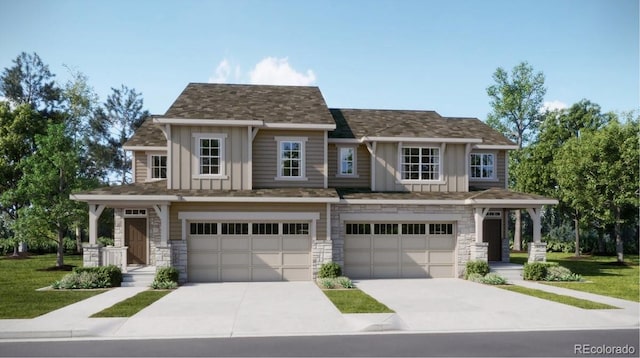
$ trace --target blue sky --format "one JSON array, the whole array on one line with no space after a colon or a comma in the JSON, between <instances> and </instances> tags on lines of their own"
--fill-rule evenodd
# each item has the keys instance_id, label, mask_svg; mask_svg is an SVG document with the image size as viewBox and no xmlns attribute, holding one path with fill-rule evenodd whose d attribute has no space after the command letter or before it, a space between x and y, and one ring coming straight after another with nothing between
<instances>
[{"instance_id":1,"label":"blue sky","mask_svg":"<svg viewBox=\"0 0 640 358\"><path fill-rule=\"evenodd\" d=\"M490 108L485 88L492 84L492 74L498 66L509 70L521 61L527 61L546 76L547 95L544 100L555 106L569 105L585 98L601 105L604 111L627 111L639 108L639 6L637 0L577 0L359 1L277 1L273 0L249 1L128 1L0 0L0 68L8 67L20 51L37 52L62 83L68 78L65 64L85 73L102 101L110 92L110 88L124 84L143 93L145 107L155 114L163 114L188 82L270 83L318 85L330 107L361 108L432 109L446 116L467 116L485 119Z\"/></svg>"}]
</instances>

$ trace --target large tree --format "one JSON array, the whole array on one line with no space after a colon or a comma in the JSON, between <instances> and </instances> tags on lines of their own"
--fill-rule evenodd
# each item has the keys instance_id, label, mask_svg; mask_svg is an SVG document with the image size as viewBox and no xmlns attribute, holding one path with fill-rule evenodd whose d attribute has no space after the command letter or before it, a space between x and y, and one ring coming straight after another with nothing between
<instances>
[{"instance_id":1,"label":"large tree","mask_svg":"<svg viewBox=\"0 0 640 358\"><path fill-rule=\"evenodd\" d=\"M28 104L37 110L50 112L54 110L60 98L61 90L56 84L54 79L55 75L51 73L48 67L40 58L36 53L30 54L23 52L13 60L13 67L5 68L0 78L0 94L15 105Z\"/></svg>"},{"instance_id":2,"label":"large tree","mask_svg":"<svg viewBox=\"0 0 640 358\"><path fill-rule=\"evenodd\" d=\"M507 137L517 143L519 149L536 136L538 126L540 122L544 96L547 92L544 84L545 78L543 72L537 72L526 62L522 62L513 68L510 75L507 71L500 67L493 73L493 79L495 83L487 88L487 93L490 98L490 103L492 110L487 119L487 124L500 131ZM521 210L515 210L514 250L521 250L522 246L521 229ZM514 152L511 158L510 167L518 166L519 161L519 152Z\"/></svg>"}]
</instances>

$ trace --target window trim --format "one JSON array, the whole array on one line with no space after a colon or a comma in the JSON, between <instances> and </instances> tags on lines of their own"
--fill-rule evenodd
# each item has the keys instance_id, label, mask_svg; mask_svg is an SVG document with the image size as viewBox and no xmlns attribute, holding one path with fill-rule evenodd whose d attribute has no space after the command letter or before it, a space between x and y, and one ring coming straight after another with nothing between
<instances>
[{"instance_id":1,"label":"window trim","mask_svg":"<svg viewBox=\"0 0 640 358\"><path fill-rule=\"evenodd\" d=\"M194 141L192 157L192 177L195 179L228 179L226 172L226 143L227 133L194 133L192 136ZM219 174L204 174L200 173L200 141L203 139L213 139L219 141Z\"/></svg>"},{"instance_id":2,"label":"window trim","mask_svg":"<svg viewBox=\"0 0 640 358\"><path fill-rule=\"evenodd\" d=\"M274 139L276 142L277 149L276 166L276 175L274 180L285 181L307 181L308 179L306 173L306 142L308 141L308 137L291 137L275 136ZM300 176L282 176L282 142L295 142L300 143L300 168L299 166Z\"/></svg>"},{"instance_id":3,"label":"window trim","mask_svg":"<svg viewBox=\"0 0 640 358\"><path fill-rule=\"evenodd\" d=\"M497 172L497 162L498 156L496 152L488 151L484 151L480 152L473 152L469 153L469 168L468 166L469 174L469 180L472 181L494 181L492 182L498 181ZM472 170L472 162L471 157L474 155L479 155L483 156L485 155L489 155L493 156L493 170L492 177L489 178L475 177L472 176L473 171ZM481 164L482 162L482 156L481 158Z\"/></svg>"},{"instance_id":4,"label":"window trim","mask_svg":"<svg viewBox=\"0 0 640 358\"><path fill-rule=\"evenodd\" d=\"M153 181L166 180L170 174L169 171L169 158L166 152L147 152L147 181ZM166 177L164 178L154 178L153 175L153 157L155 156L162 156L166 157Z\"/></svg>"},{"instance_id":5,"label":"window trim","mask_svg":"<svg viewBox=\"0 0 640 358\"><path fill-rule=\"evenodd\" d=\"M439 145L431 143L407 143L406 145L403 143L399 143L398 148L398 154L397 181L401 184L445 184L443 169L444 165L443 159L445 148L445 144L443 143ZM438 149L438 179L404 179L404 148L419 148L422 153L422 149ZM422 171L419 172L421 175ZM421 152L420 156L422 156Z\"/></svg>"},{"instance_id":6,"label":"window trim","mask_svg":"<svg viewBox=\"0 0 640 358\"><path fill-rule=\"evenodd\" d=\"M337 166L336 177L353 178L359 178L357 167L358 161L358 157L357 153L358 151L358 147L354 145L337 145ZM342 149L351 149L353 152L352 163L353 161L353 170L351 174L342 173Z\"/></svg>"}]
</instances>

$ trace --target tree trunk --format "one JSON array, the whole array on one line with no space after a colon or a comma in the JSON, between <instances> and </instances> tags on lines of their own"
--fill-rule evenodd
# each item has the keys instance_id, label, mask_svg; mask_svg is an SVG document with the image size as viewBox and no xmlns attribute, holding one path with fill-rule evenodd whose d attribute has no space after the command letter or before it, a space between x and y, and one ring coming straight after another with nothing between
<instances>
[{"instance_id":1,"label":"tree trunk","mask_svg":"<svg viewBox=\"0 0 640 358\"><path fill-rule=\"evenodd\" d=\"M63 267L64 265L64 235L65 231L59 227L58 232L58 246L56 262L56 267Z\"/></svg>"},{"instance_id":2,"label":"tree trunk","mask_svg":"<svg viewBox=\"0 0 640 358\"><path fill-rule=\"evenodd\" d=\"M614 226L615 238L616 246L617 262L624 263L623 245L623 241L621 235L621 211L618 206L616 209L616 220Z\"/></svg>"},{"instance_id":3,"label":"tree trunk","mask_svg":"<svg viewBox=\"0 0 640 358\"><path fill-rule=\"evenodd\" d=\"M514 235L514 239L513 250L516 251L522 251L522 219L521 210L519 209L515 211L515 220Z\"/></svg>"},{"instance_id":4,"label":"tree trunk","mask_svg":"<svg viewBox=\"0 0 640 358\"><path fill-rule=\"evenodd\" d=\"M76 249L77 253L82 253L82 231L80 225L78 224L75 229L76 239Z\"/></svg>"},{"instance_id":5,"label":"tree trunk","mask_svg":"<svg viewBox=\"0 0 640 358\"><path fill-rule=\"evenodd\" d=\"M19 244L14 244L13 247L14 245L13 250L14 248L12 256L14 257L18 257L19 256L18 252L18 248Z\"/></svg>"},{"instance_id":6,"label":"tree trunk","mask_svg":"<svg viewBox=\"0 0 640 358\"><path fill-rule=\"evenodd\" d=\"M575 213L574 222L575 226L575 256L578 257L580 256L580 234L579 221L579 217L577 213Z\"/></svg>"},{"instance_id":7,"label":"tree trunk","mask_svg":"<svg viewBox=\"0 0 640 358\"><path fill-rule=\"evenodd\" d=\"M604 235L604 227L603 227L598 230L598 253L603 254L607 253L606 252L605 242Z\"/></svg>"}]
</instances>

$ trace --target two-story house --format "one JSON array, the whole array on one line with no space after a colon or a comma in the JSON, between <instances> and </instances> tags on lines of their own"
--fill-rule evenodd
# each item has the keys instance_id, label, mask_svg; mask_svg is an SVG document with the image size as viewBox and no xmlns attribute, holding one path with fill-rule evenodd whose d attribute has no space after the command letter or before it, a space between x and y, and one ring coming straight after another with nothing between
<instances>
[{"instance_id":1,"label":"two-story house","mask_svg":"<svg viewBox=\"0 0 640 358\"><path fill-rule=\"evenodd\" d=\"M544 260L546 249L540 238L541 206L557 204L556 200L507 190L509 150L516 149L514 144L476 118L446 118L433 111L329 109L318 87L211 84L189 83L165 114L148 118L124 146L132 153L134 183L74 194L71 198L89 203L90 241L84 252L85 267L108 264L129 265L172 266L179 268L182 281L202 282L213 281L312 280L320 264L330 261L338 262L351 278L406 277L460 277L468 260L509 261L506 216L509 210L526 208L534 223L534 242L530 244L530 260ZM97 245L97 221L105 207L115 208L114 248Z\"/></svg>"}]
</instances>

